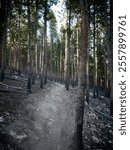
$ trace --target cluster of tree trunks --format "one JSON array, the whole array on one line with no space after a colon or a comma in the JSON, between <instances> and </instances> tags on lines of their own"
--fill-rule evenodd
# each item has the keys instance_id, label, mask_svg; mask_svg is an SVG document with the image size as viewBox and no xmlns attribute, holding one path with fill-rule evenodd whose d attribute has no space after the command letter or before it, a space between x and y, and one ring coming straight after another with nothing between
<instances>
[{"instance_id":1,"label":"cluster of tree trunks","mask_svg":"<svg viewBox=\"0 0 130 150\"><path fill-rule=\"evenodd\" d=\"M113 32L113 0L104 0L101 4L97 1L80 0L80 4L72 0L67 0L67 18L66 27L64 28L60 38L56 30L56 23L54 15L49 9L49 1L45 0L44 2L36 0L33 1L29 0L26 1L26 4L21 2L13 4L11 0L7 1L0 0L0 81L4 80L5 73L5 69L8 68L13 72L15 72L11 70L17 70L19 76L27 70L27 90L31 93L31 87L35 82L36 75L40 77L40 86L42 89L47 82L47 79L63 82L65 82L65 87L68 91L71 84L73 88L73 86L78 85L78 104L76 114L76 129L77 147L81 150L83 146L82 141L82 136L84 116L84 103L86 100L89 106L89 95L90 85L92 85L93 93L93 98L100 97L99 92L100 85L104 90L107 97L110 92L110 101L111 105L110 112L111 116L113 113L113 46L113 38L112 40ZM0 82L0 86L6 91L8 90L11 91L22 90L22 88L8 86ZM41 10L42 12L41 5L44 9L43 15L43 23L42 27L39 27L38 22L38 18ZM17 23L16 27L12 27L15 25L11 21L11 15L9 16L11 12L17 19L16 23ZM50 24L50 41L48 41L47 29L47 25L48 21ZM77 24L72 28L72 21L75 15L77 20ZM22 26L26 31L25 36L22 32ZM26 7L26 11L22 12L24 7ZM100 114L102 114L97 110L95 111ZM100 31L104 36L102 38ZM22 39L26 38L27 42ZM9 34L6 33L9 29ZM104 24L100 22L103 20ZM56 3L53 0L52 3ZM48 20L51 19L50 23ZM104 20L100 18L105 18ZM14 10L10 10L14 8ZM51 16L49 19L49 15ZM26 44L26 46L22 45Z\"/></svg>"}]
</instances>

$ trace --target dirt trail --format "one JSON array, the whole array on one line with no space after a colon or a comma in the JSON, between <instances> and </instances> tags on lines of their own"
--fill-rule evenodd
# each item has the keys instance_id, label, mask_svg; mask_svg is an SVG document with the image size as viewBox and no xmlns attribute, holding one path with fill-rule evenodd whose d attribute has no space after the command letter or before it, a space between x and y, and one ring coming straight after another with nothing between
<instances>
[{"instance_id":1,"label":"dirt trail","mask_svg":"<svg viewBox=\"0 0 130 150\"><path fill-rule=\"evenodd\" d=\"M17 92L13 93L0 93L0 150L77 150L76 145L74 142L75 138L74 138L76 106L78 104L77 99L77 88L74 88L67 91L63 85L53 82L49 82L44 86L44 90L39 88L39 82L37 81L35 85L32 86L32 93L18 94ZM95 149L108 150L112 150L113 137L113 133L112 126L113 126L112 119L109 115L110 106L109 99L104 97L101 100L97 98L93 99L91 91L90 94L90 103L89 107L85 102L83 137L84 149L89 150ZM97 109L100 113L97 113Z\"/></svg>"},{"instance_id":2,"label":"dirt trail","mask_svg":"<svg viewBox=\"0 0 130 150\"><path fill-rule=\"evenodd\" d=\"M21 149L28 150L67 150L72 149L73 137L75 126L75 101L74 103L76 96L70 91L66 91L63 85L56 83L51 84L49 83L44 89L37 93L34 93L30 94L26 101L29 102L24 109L19 110L20 115L21 113L21 119L14 120L16 121L10 126L12 127L9 132L11 132L11 136L16 139L16 140L19 144L19 148Z\"/></svg>"}]
</instances>

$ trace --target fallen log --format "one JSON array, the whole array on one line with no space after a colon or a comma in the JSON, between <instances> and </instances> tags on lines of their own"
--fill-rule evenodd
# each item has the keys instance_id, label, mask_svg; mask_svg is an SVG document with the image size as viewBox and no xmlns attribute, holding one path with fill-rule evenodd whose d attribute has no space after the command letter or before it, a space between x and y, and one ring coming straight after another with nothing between
<instances>
[{"instance_id":1,"label":"fallen log","mask_svg":"<svg viewBox=\"0 0 130 150\"><path fill-rule=\"evenodd\" d=\"M93 111L106 118L108 118L112 123L113 117L110 116L110 115L99 111L87 104L87 102L85 102L85 105L91 109Z\"/></svg>"},{"instance_id":2,"label":"fallen log","mask_svg":"<svg viewBox=\"0 0 130 150\"><path fill-rule=\"evenodd\" d=\"M103 113L95 109L93 110L100 115L101 115L107 118L112 121L114 119L112 117L105 113Z\"/></svg>"},{"instance_id":3,"label":"fallen log","mask_svg":"<svg viewBox=\"0 0 130 150\"><path fill-rule=\"evenodd\" d=\"M11 75L6 75L5 77L6 79L10 79L20 81L25 82L23 81L27 81L28 80L24 77L13 75L9 76Z\"/></svg>"},{"instance_id":4,"label":"fallen log","mask_svg":"<svg viewBox=\"0 0 130 150\"><path fill-rule=\"evenodd\" d=\"M26 90L20 87L10 86L1 82L0 83L0 91L11 92L21 91L22 92L26 92Z\"/></svg>"},{"instance_id":5,"label":"fallen log","mask_svg":"<svg viewBox=\"0 0 130 150\"><path fill-rule=\"evenodd\" d=\"M29 92L26 91L22 91L12 90L8 89L10 90L4 89L0 89L0 93L12 93L16 94L14 93L21 94L25 94Z\"/></svg>"}]
</instances>

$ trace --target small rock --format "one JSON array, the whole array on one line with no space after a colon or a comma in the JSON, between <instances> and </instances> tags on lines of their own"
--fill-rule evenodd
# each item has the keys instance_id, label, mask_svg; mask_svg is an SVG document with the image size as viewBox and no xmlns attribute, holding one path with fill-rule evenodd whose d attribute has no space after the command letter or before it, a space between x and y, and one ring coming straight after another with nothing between
<instances>
[{"instance_id":1,"label":"small rock","mask_svg":"<svg viewBox=\"0 0 130 150\"><path fill-rule=\"evenodd\" d=\"M111 144L112 144L112 141L111 140L107 141Z\"/></svg>"},{"instance_id":2,"label":"small rock","mask_svg":"<svg viewBox=\"0 0 130 150\"><path fill-rule=\"evenodd\" d=\"M113 133L112 130L109 130L109 133L112 134Z\"/></svg>"},{"instance_id":3,"label":"small rock","mask_svg":"<svg viewBox=\"0 0 130 150\"><path fill-rule=\"evenodd\" d=\"M10 129L9 131L9 135L13 137L14 138L16 138L16 131L14 129Z\"/></svg>"},{"instance_id":4,"label":"small rock","mask_svg":"<svg viewBox=\"0 0 130 150\"><path fill-rule=\"evenodd\" d=\"M16 139L20 141L18 142L20 142L27 137L27 135L23 133L24 134L18 134L16 135Z\"/></svg>"},{"instance_id":5,"label":"small rock","mask_svg":"<svg viewBox=\"0 0 130 150\"><path fill-rule=\"evenodd\" d=\"M97 137L93 136L92 138L94 142L99 143L99 139Z\"/></svg>"},{"instance_id":6,"label":"small rock","mask_svg":"<svg viewBox=\"0 0 130 150\"><path fill-rule=\"evenodd\" d=\"M8 117L10 114L11 113L5 112L5 113Z\"/></svg>"},{"instance_id":7,"label":"small rock","mask_svg":"<svg viewBox=\"0 0 130 150\"><path fill-rule=\"evenodd\" d=\"M39 140L39 137L36 137L36 140Z\"/></svg>"},{"instance_id":8,"label":"small rock","mask_svg":"<svg viewBox=\"0 0 130 150\"><path fill-rule=\"evenodd\" d=\"M0 116L0 123L3 123L4 121L4 120L3 116Z\"/></svg>"},{"instance_id":9,"label":"small rock","mask_svg":"<svg viewBox=\"0 0 130 150\"><path fill-rule=\"evenodd\" d=\"M107 123L106 127L111 128L111 127L110 123Z\"/></svg>"},{"instance_id":10,"label":"small rock","mask_svg":"<svg viewBox=\"0 0 130 150\"><path fill-rule=\"evenodd\" d=\"M86 141L88 139L86 135L85 138Z\"/></svg>"},{"instance_id":11,"label":"small rock","mask_svg":"<svg viewBox=\"0 0 130 150\"><path fill-rule=\"evenodd\" d=\"M38 108L34 109L38 112L41 110Z\"/></svg>"}]
</instances>

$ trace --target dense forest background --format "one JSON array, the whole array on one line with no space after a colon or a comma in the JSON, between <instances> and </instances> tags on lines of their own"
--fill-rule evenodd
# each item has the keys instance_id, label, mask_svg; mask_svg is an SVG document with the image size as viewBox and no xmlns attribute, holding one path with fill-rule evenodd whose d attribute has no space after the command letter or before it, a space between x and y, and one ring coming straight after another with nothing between
<instances>
[{"instance_id":1,"label":"dense forest background","mask_svg":"<svg viewBox=\"0 0 130 150\"><path fill-rule=\"evenodd\" d=\"M36 83L38 79L39 83L39 87L43 90L48 81L58 82L65 85L66 90L70 90L70 88L78 88L78 92L77 96L78 106L76 109L76 130L75 137L78 142L77 147L81 148L83 144L82 141L82 134L84 118L84 101L89 105L91 100L90 97L90 91L91 91L94 99L99 98L106 97L109 99L108 104L110 102L109 115L113 116L113 0L79 0L81 1L67 0L61 2L65 6L62 11L66 13L61 17L66 21L62 23L60 30L58 32L58 23L55 14L51 8L60 2L57 0L0 0L0 81L1 91L17 90L18 88L14 86L10 87L2 82L7 78L13 78L13 75L17 75L17 80L24 78L26 78L26 90L31 93L32 92L32 88Z\"/></svg>"}]
</instances>

